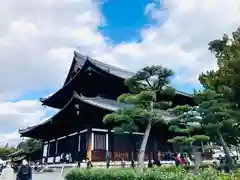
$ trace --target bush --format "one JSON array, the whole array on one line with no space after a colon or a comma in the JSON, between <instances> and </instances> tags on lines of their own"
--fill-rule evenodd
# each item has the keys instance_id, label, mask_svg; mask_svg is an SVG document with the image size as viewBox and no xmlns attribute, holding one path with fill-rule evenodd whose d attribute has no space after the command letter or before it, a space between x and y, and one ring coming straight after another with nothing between
<instances>
[{"instance_id":1,"label":"bush","mask_svg":"<svg viewBox=\"0 0 240 180\"><path fill-rule=\"evenodd\" d=\"M208 169L201 172L199 176L195 176L192 174L181 168L166 168L163 167L159 168L146 169L143 171L137 170L139 169L134 170L129 168L125 168L99 169L74 169L69 172L64 179L69 180L240 180L239 176L235 174L221 174L217 172L212 169Z\"/></svg>"}]
</instances>

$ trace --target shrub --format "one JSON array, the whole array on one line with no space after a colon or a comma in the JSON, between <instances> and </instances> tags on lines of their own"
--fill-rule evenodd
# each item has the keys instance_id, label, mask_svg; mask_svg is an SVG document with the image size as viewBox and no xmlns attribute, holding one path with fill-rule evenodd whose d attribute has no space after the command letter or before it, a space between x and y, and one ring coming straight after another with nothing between
<instances>
[{"instance_id":1,"label":"shrub","mask_svg":"<svg viewBox=\"0 0 240 180\"><path fill-rule=\"evenodd\" d=\"M64 179L69 180L240 180L236 174L221 174L216 171L212 169L203 170L200 174L199 176L195 176L187 171L181 168L172 168L174 167L169 168L162 167L160 168L143 169L145 170L141 171L138 169L123 168L101 169L93 169L74 169L69 172Z\"/></svg>"}]
</instances>

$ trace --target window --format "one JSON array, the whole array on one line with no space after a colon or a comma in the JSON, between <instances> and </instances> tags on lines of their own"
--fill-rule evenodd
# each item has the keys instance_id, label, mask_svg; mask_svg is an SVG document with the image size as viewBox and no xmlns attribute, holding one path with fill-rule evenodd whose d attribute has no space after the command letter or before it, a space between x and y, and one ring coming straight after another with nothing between
<instances>
[{"instance_id":1,"label":"window","mask_svg":"<svg viewBox=\"0 0 240 180\"><path fill-rule=\"evenodd\" d=\"M106 148L106 135L104 134L94 134L94 150L105 150Z\"/></svg>"}]
</instances>

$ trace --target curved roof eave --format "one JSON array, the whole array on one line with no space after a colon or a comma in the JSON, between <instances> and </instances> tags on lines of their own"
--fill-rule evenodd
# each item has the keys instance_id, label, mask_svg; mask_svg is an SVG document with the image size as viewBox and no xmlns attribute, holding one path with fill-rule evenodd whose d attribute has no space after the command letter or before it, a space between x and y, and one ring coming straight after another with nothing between
<instances>
[{"instance_id":1,"label":"curved roof eave","mask_svg":"<svg viewBox=\"0 0 240 180\"><path fill-rule=\"evenodd\" d=\"M90 105L106 110L113 112L115 112L120 109L125 108L129 108L133 107L132 105L124 103L118 103L118 101L116 100L107 99L102 97L84 97L83 95L79 95L76 93L74 94L75 98L79 99L84 102ZM162 115L166 121L172 120L171 119L176 116L171 115L168 111L165 110L155 109L153 110L157 111L162 114Z\"/></svg>"},{"instance_id":2,"label":"curved roof eave","mask_svg":"<svg viewBox=\"0 0 240 180\"><path fill-rule=\"evenodd\" d=\"M37 125L30 127L29 127L25 129L19 129L19 133L21 134L25 134L48 123L55 119L57 116L61 116L61 113L76 99L81 101L92 106L94 106L102 109L107 110L111 112L114 112L121 108L125 106L123 103L117 103L117 101L112 100L104 98L98 97L91 98L85 97L81 95L79 95L75 92L74 92L72 97L68 103L59 111L52 117L42 123L40 123ZM117 105L118 104L120 105Z\"/></svg>"},{"instance_id":3,"label":"curved roof eave","mask_svg":"<svg viewBox=\"0 0 240 180\"><path fill-rule=\"evenodd\" d=\"M47 104L46 105L48 104L47 101L52 101L50 100L59 94L76 80L74 79L77 79L78 75L79 77L82 71L82 69L86 69L84 68L86 65L87 59L85 59L85 61L83 65L82 66L82 67L78 73L77 71L77 73L74 77L64 84L64 86L62 87L55 93L49 97L45 98L40 98L40 100L43 104L43 105ZM74 58L75 60L75 57Z\"/></svg>"},{"instance_id":4,"label":"curved roof eave","mask_svg":"<svg viewBox=\"0 0 240 180\"><path fill-rule=\"evenodd\" d=\"M125 103L118 103L118 101L117 100L113 100L101 97L86 97L82 95L80 95L75 92L74 92L72 97L70 101L57 113L51 118L50 118L44 122L24 130L19 131L20 134L24 134L42 126L43 126L48 123L57 118L57 116L61 116L61 113L75 100L80 100L80 101L89 105L92 106L106 110L110 112L115 112L123 108L131 107L133 106ZM159 111L161 113L166 121L169 121L173 116L170 115L167 111L161 110L156 110Z\"/></svg>"},{"instance_id":5,"label":"curved roof eave","mask_svg":"<svg viewBox=\"0 0 240 180\"><path fill-rule=\"evenodd\" d=\"M20 134L24 134L33 130L50 122L55 118L60 115L61 115L62 112L67 108L69 104L71 104L75 97L73 95L72 97L66 105L53 116L47 120L41 123L41 121L39 124L29 127L28 127L24 129L20 129L18 130Z\"/></svg>"},{"instance_id":6,"label":"curved roof eave","mask_svg":"<svg viewBox=\"0 0 240 180\"><path fill-rule=\"evenodd\" d=\"M74 60L78 61L82 66L82 67L78 73L62 87L55 93L51 96L47 98L40 98L40 101L44 104L42 105L46 105L48 104L47 101L49 101L53 98L57 96L59 94L67 87L77 79L77 77L81 74L82 70L82 69L86 69L84 67L91 65L90 64L110 75L123 79L123 80L130 77L134 75L135 73L110 65L106 64L91 58L86 56L82 55L76 51L74 51ZM177 94L189 97L193 97L192 95L181 91L176 90Z\"/></svg>"},{"instance_id":7,"label":"curved roof eave","mask_svg":"<svg viewBox=\"0 0 240 180\"><path fill-rule=\"evenodd\" d=\"M86 56L82 55L76 51L74 51L74 55L78 58L76 60L85 58L85 59L89 61L96 66L107 73L111 75L113 75L123 79L126 79L131 77L136 74L134 73L117 67L110 65L104 63L91 58ZM177 94L189 97L193 97L193 95L188 93L183 92L178 90L176 90L176 92Z\"/></svg>"},{"instance_id":8,"label":"curved roof eave","mask_svg":"<svg viewBox=\"0 0 240 180\"><path fill-rule=\"evenodd\" d=\"M77 93L74 93L75 98L76 98L83 102L92 106L113 112L115 112L120 109L126 107L130 106L128 104L124 103L119 103L115 100L108 99L100 97L101 96L93 97L86 97L82 95L78 95Z\"/></svg>"}]
</instances>

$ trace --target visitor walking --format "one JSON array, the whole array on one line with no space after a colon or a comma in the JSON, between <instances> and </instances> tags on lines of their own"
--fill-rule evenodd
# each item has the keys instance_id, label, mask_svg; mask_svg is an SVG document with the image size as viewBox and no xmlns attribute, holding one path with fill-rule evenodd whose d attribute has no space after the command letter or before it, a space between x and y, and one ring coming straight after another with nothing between
<instances>
[{"instance_id":1,"label":"visitor walking","mask_svg":"<svg viewBox=\"0 0 240 180\"><path fill-rule=\"evenodd\" d=\"M87 159L87 168L92 168L93 166L92 162L88 157Z\"/></svg>"},{"instance_id":2,"label":"visitor walking","mask_svg":"<svg viewBox=\"0 0 240 180\"><path fill-rule=\"evenodd\" d=\"M185 153L184 156L184 161L187 166L191 166L193 164L189 157L187 153Z\"/></svg>"},{"instance_id":3,"label":"visitor walking","mask_svg":"<svg viewBox=\"0 0 240 180\"><path fill-rule=\"evenodd\" d=\"M0 176L2 172L4 167L2 163L0 163Z\"/></svg>"},{"instance_id":4,"label":"visitor walking","mask_svg":"<svg viewBox=\"0 0 240 180\"><path fill-rule=\"evenodd\" d=\"M153 162L152 161L154 160L149 159L148 162L148 168L152 168L153 166Z\"/></svg>"},{"instance_id":5,"label":"visitor walking","mask_svg":"<svg viewBox=\"0 0 240 180\"><path fill-rule=\"evenodd\" d=\"M107 154L106 159L106 167L109 168L110 166L110 158Z\"/></svg>"},{"instance_id":6,"label":"visitor walking","mask_svg":"<svg viewBox=\"0 0 240 180\"><path fill-rule=\"evenodd\" d=\"M125 166L125 162L123 158L122 157L121 163L121 167L124 168Z\"/></svg>"},{"instance_id":7,"label":"visitor walking","mask_svg":"<svg viewBox=\"0 0 240 180\"><path fill-rule=\"evenodd\" d=\"M133 160L131 160L131 167L134 168L135 168L135 161Z\"/></svg>"},{"instance_id":8,"label":"visitor walking","mask_svg":"<svg viewBox=\"0 0 240 180\"><path fill-rule=\"evenodd\" d=\"M31 180L32 178L32 170L27 161L25 159L24 161L23 159L22 164L17 173L16 179L19 180Z\"/></svg>"},{"instance_id":9,"label":"visitor walking","mask_svg":"<svg viewBox=\"0 0 240 180\"><path fill-rule=\"evenodd\" d=\"M175 159L175 163L177 167L180 165L182 166L183 164L183 162L180 154L178 153L177 152Z\"/></svg>"}]
</instances>

